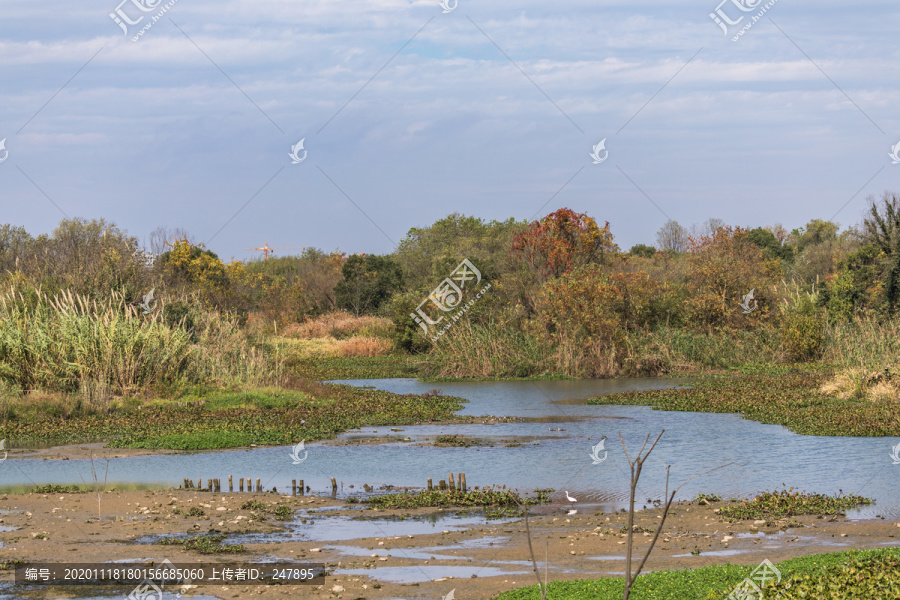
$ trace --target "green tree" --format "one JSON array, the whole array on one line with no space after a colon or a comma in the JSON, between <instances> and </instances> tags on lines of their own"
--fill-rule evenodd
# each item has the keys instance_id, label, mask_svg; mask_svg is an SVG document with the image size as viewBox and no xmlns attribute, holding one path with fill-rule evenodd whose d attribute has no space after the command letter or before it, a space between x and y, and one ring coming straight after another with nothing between
<instances>
[{"instance_id":1,"label":"green tree","mask_svg":"<svg viewBox=\"0 0 900 600\"><path fill-rule=\"evenodd\" d=\"M17 227L10 224L4 224L0 226L0 274L9 271L15 271L19 269L20 262L25 260L32 244L34 240L30 234L22 227ZM25 266L23 261L21 267Z\"/></svg>"},{"instance_id":2,"label":"green tree","mask_svg":"<svg viewBox=\"0 0 900 600\"><path fill-rule=\"evenodd\" d=\"M630 254L646 258L651 258L656 254L656 250L653 246L649 246L644 244L638 244L633 246L629 251Z\"/></svg>"},{"instance_id":3,"label":"green tree","mask_svg":"<svg viewBox=\"0 0 900 600\"><path fill-rule=\"evenodd\" d=\"M838 265L862 245L862 240L855 228L850 228L838 234L839 226L835 223L818 219L814 219L807 224L805 228L799 228L792 231L788 241L796 257L786 269L791 278L801 280L810 285L824 280L838 270Z\"/></svg>"},{"instance_id":4,"label":"green tree","mask_svg":"<svg viewBox=\"0 0 900 600\"><path fill-rule=\"evenodd\" d=\"M410 229L392 256L402 267L405 285L408 290L424 293L430 290L449 274L466 258L478 264L483 276L490 280L496 280L501 274L514 272L517 265L509 254L513 238L527 226L527 222L512 220L486 222L479 218L453 213L427 227Z\"/></svg>"},{"instance_id":5,"label":"green tree","mask_svg":"<svg viewBox=\"0 0 900 600\"><path fill-rule=\"evenodd\" d=\"M64 289L98 298L107 298L112 291L124 291L128 297L136 297L149 290L145 288L149 274L143 263L134 256L140 249L137 239L115 225L102 219L91 220L77 218L61 220L50 236L40 236L30 245L31 251L26 267L28 276L48 292L53 292Z\"/></svg>"},{"instance_id":6,"label":"green tree","mask_svg":"<svg viewBox=\"0 0 900 600\"><path fill-rule=\"evenodd\" d=\"M790 246L783 245L777 238L771 230L759 227L748 231L748 240L762 249L766 258L776 258L784 260L791 260L793 253Z\"/></svg>"},{"instance_id":7,"label":"green tree","mask_svg":"<svg viewBox=\"0 0 900 600\"><path fill-rule=\"evenodd\" d=\"M806 228L800 228L792 232L798 253L810 246L821 245L827 242L836 240L839 227L836 223L819 219L814 219L807 223Z\"/></svg>"},{"instance_id":8,"label":"green tree","mask_svg":"<svg viewBox=\"0 0 900 600\"><path fill-rule=\"evenodd\" d=\"M392 294L401 290L403 275L400 265L389 257L373 255L351 255L342 266L343 279L335 287L335 296L339 307L352 311L358 316L365 313L373 313L379 309Z\"/></svg>"},{"instance_id":9,"label":"green tree","mask_svg":"<svg viewBox=\"0 0 900 600\"><path fill-rule=\"evenodd\" d=\"M900 197L896 194L885 191L882 197L882 209L872 200L869 216L864 220L864 235L869 242L873 244L885 255L884 288L884 300L888 313L893 313L900 304Z\"/></svg>"},{"instance_id":10,"label":"green tree","mask_svg":"<svg viewBox=\"0 0 900 600\"><path fill-rule=\"evenodd\" d=\"M877 203L870 197L869 199L871 203L869 215L864 221L864 234L868 242L875 244L883 252L889 255L893 253L895 243L894 238L900 230L900 196L886 191L882 197L882 207L880 211Z\"/></svg>"}]
</instances>

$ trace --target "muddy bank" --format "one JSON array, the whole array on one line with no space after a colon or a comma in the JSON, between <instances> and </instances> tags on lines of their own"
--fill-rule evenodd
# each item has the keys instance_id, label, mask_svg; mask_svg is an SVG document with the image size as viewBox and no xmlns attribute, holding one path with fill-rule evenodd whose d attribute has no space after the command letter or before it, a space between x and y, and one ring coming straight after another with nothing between
<instances>
[{"instance_id":1,"label":"muddy bank","mask_svg":"<svg viewBox=\"0 0 900 600\"><path fill-rule=\"evenodd\" d=\"M403 511L344 510L349 505L329 498L287 497L269 493L206 493L187 490L132 490L101 493L99 521L96 493L7 495L0 497L0 547L0 560L101 562L132 559L169 559L175 562L251 561L278 558L326 563L332 572L324 586L201 586L185 592L222 598L253 597L266 598L437 598L456 588L459 597L486 599L501 591L534 583L523 521L495 522L472 518L473 526L452 527L439 518L449 512L430 509ZM658 545L646 567L651 570L729 563L756 564L766 558L777 561L805 554L900 544L900 524L883 520L851 521L841 518L799 517L802 527L770 526L750 521L732 524L722 521L714 511L721 503L705 506L683 501L673 507ZM530 519L534 547L540 561L548 552L551 578L568 579L619 575L624 571L624 513L566 515L568 507L552 506ZM203 555L174 546L155 545L151 536L207 532L213 528L244 544L247 554ZM377 519L366 529L371 537L359 539L317 537L315 542L302 537L315 520L347 514ZM652 530L659 524L660 509L639 511L635 526ZM290 506L296 519L289 523L273 520L275 506ZM434 525L415 535L401 533L421 517ZM637 555L649 544L650 533L636 533ZM240 508L248 500L263 502L267 507ZM2 571L0 579L10 581L12 571ZM117 595L111 587L100 589L111 597ZM42 597L25 592L22 597Z\"/></svg>"}]
</instances>

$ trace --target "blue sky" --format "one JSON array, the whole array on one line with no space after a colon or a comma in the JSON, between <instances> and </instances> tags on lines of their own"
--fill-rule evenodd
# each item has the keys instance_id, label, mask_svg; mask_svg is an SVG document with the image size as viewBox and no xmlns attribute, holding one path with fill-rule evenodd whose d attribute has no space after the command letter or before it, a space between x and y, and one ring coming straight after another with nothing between
<instances>
[{"instance_id":1,"label":"blue sky","mask_svg":"<svg viewBox=\"0 0 900 600\"><path fill-rule=\"evenodd\" d=\"M130 40L166 3L156 0L93 0L86 2L3 0L0 6L0 133L9 155L0 165L0 221L23 226L34 234L50 231L65 215L111 220L143 240L156 226L182 227L225 259L257 256L243 249L264 244L372 253L389 253L411 227L425 226L454 211L489 219L531 219L565 206L609 222L620 246L654 242L656 232L669 216L687 226L714 217L734 225L799 227L814 218L833 218L845 226L861 221L867 196L900 189L900 168L888 155L900 139L899 5L889 1L801 3L779 0L735 42L731 36L767 3L753 0L708 1L460 1L445 14L438 1L179 0L135 42ZM718 8L733 20L745 16L726 36L709 16ZM118 9L134 22L127 37L109 15ZM593 165L590 149L605 137L608 159ZM291 165L290 150L304 137L305 161Z\"/></svg>"}]
</instances>

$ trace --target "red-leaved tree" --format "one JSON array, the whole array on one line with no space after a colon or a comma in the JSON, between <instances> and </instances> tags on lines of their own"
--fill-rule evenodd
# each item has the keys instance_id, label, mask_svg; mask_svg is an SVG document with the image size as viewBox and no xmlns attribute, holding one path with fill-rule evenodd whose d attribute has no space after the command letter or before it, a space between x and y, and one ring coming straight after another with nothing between
<instances>
[{"instance_id":1,"label":"red-leaved tree","mask_svg":"<svg viewBox=\"0 0 900 600\"><path fill-rule=\"evenodd\" d=\"M618 247L613 241L608 222L601 228L594 219L584 213L577 213L567 208L562 208L531 224L513 240L512 251L515 256L523 260L544 278L556 278L580 266L595 262L603 262L606 255L618 251Z\"/></svg>"}]
</instances>

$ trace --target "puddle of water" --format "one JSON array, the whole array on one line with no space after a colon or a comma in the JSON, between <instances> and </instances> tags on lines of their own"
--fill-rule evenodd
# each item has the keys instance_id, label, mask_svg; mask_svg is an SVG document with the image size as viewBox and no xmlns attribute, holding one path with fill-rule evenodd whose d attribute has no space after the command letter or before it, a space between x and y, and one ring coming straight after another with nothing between
<instances>
[{"instance_id":1,"label":"puddle of water","mask_svg":"<svg viewBox=\"0 0 900 600\"><path fill-rule=\"evenodd\" d=\"M780 530L773 533L767 533L763 531L759 531L756 533L737 533L736 537L741 538L746 538L769 539L783 537L785 532Z\"/></svg>"},{"instance_id":2,"label":"puddle of water","mask_svg":"<svg viewBox=\"0 0 900 600\"><path fill-rule=\"evenodd\" d=\"M527 574L527 570L508 571L494 567L474 566L455 566L421 565L406 567L379 567L375 569L338 569L333 572L337 575L355 575L368 576L381 581L400 584L413 583L420 583L448 577L469 579L475 574L480 578L488 577Z\"/></svg>"},{"instance_id":3,"label":"puddle of water","mask_svg":"<svg viewBox=\"0 0 900 600\"><path fill-rule=\"evenodd\" d=\"M696 556L700 557L705 556L717 556L721 557L730 556L734 556L748 552L752 549L738 550L736 549L734 550L703 551L700 555L693 555L689 553L673 555L673 557L687 557Z\"/></svg>"},{"instance_id":4,"label":"puddle of water","mask_svg":"<svg viewBox=\"0 0 900 600\"><path fill-rule=\"evenodd\" d=\"M457 542L456 546L463 548L486 548L495 545L505 544L511 538L507 538L495 536L484 536L486 537L473 538Z\"/></svg>"},{"instance_id":5,"label":"puddle of water","mask_svg":"<svg viewBox=\"0 0 900 600\"><path fill-rule=\"evenodd\" d=\"M585 557L591 560L625 560L626 557L624 556L606 555L608 556L595 556Z\"/></svg>"},{"instance_id":6,"label":"puddle of water","mask_svg":"<svg viewBox=\"0 0 900 600\"><path fill-rule=\"evenodd\" d=\"M509 522L511 520L492 520L488 522L483 516L470 516L458 517L451 514L409 519L361 519L348 516L320 516L312 517L302 514L286 525L282 532L268 533L253 533L229 535L225 542L231 544L253 544L292 541L344 541L365 538L381 538L411 535L424 535L449 531L457 531L489 523L493 526ZM302 518L308 518L306 525L300 522Z\"/></svg>"},{"instance_id":7,"label":"puddle of water","mask_svg":"<svg viewBox=\"0 0 900 600\"><path fill-rule=\"evenodd\" d=\"M468 557L455 556L440 554L434 551L446 550L448 548L424 548L420 549L399 547L386 549L381 547L374 549L350 546L326 546L325 548L334 550L346 555L364 557L369 557L374 554L380 557L390 556L396 558L404 558L414 560L463 560Z\"/></svg>"},{"instance_id":8,"label":"puddle of water","mask_svg":"<svg viewBox=\"0 0 900 600\"><path fill-rule=\"evenodd\" d=\"M0 526L0 533L4 532L13 531L20 529L19 527L7 526Z\"/></svg>"}]
</instances>

